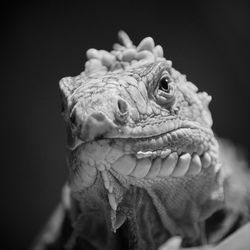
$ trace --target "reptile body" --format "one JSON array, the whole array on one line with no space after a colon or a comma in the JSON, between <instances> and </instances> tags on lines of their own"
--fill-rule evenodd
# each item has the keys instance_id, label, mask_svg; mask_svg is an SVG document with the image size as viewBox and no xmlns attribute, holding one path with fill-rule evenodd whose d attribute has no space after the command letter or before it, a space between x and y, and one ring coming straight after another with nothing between
<instances>
[{"instance_id":1,"label":"reptile body","mask_svg":"<svg viewBox=\"0 0 250 250\"><path fill-rule=\"evenodd\" d=\"M63 107L63 116L66 122L68 137L67 141L69 152L68 162L69 166L69 179L64 191L63 205L58 208L58 214L63 214L57 230L50 230L50 236L53 240L52 249L157 249L172 236L181 235L183 246L204 245L203 222L224 205L223 174L221 168L218 143L212 130L212 120L208 105L211 98L206 92L199 92L197 87L172 67L172 63L164 58L162 47L154 44L153 38L146 38L136 47L124 32L119 32L121 44L114 44L114 50L110 52L92 49L87 51L87 60L84 71L79 76L62 78L60 85Z\"/></svg>"}]
</instances>

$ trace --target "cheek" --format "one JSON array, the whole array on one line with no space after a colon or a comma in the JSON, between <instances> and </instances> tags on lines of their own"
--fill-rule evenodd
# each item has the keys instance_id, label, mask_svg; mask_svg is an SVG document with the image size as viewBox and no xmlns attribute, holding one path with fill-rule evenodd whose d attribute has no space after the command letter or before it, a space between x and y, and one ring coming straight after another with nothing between
<instances>
[{"instance_id":1,"label":"cheek","mask_svg":"<svg viewBox=\"0 0 250 250\"><path fill-rule=\"evenodd\" d=\"M210 111L206 109L202 111L202 119L206 124L207 126L211 127L213 123L212 117Z\"/></svg>"},{"instance_id":2,"label":"cheek","mask_svg":"<svg viewBox=\"0 0 250 250\"><path fill-rule=\"evenodd\" d=\"M207 107L199 107L193 106L191 110L192 110L192 116L191 118L195 121L199 122L202 125L206 127L211 127L213 123L211 114Z\"/></svg>"},{"instance_id":3,"label":"cheek","mask_svg":"<svg viewBox=\"0 0 250 250\"><path fill-rule=\"evenodd\" d=\"M210 113L207 109L205 110L202 109L202 108L195 105L191 105L185 101L183 101L180 107L180 109L178 115L181 120L187 120L200 123L202 125L207 126L205 127L210 126L211 122L212 122Z\"/></svg>"}]
</instances>

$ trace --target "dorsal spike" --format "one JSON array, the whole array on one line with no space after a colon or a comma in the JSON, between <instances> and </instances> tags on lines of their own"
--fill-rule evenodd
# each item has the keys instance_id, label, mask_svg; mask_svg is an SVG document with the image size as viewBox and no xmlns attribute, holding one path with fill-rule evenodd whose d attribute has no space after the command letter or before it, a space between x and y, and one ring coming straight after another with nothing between
<instances>
[{"instance_id":1,"label":"dorsal spike","mask_svg":"<svg viewBox=\"0 0 250 250\"><path fill-rule=\"evenodd\" d=\"M130 48L133 47L133 43L125 31L121 30L118 32L118 39L120 40L121 44L125 46L126 48Z\"/></svg>"}]
</instances>

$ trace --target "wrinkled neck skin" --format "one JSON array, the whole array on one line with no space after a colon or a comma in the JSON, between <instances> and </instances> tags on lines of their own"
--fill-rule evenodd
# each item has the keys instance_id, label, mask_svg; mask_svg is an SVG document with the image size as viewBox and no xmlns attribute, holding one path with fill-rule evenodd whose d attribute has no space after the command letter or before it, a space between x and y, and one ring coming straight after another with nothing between
<instances>
[{"instance_id":1,"label":"wrinkled neck skin","mask_svg":"<svg viewBox=\"0 0 250 250\"><path fill-rule=\"evenodd\" d=\"M161 46L155 46L152 38L145 38L136 48L127 36L122 33L122 45L115 45L112 52L92 50L87 51L88 61L82 74L76 77L63 78L60 83L63 105L63 114L67 127L69 155L69 176L70 202L69 211L72 228L67 244L67 249L75 249L79 247L86 249L133 249L156 249L172 236L177 235L183 237L183 245L192 246L202 243L201 226L204 221L223 205L223 179L218 158L218 144L211 128L212 120L208 107L211 98L204 92L199 92L198 88L172 67L172 63L164 58Z\"/></svg>"},{"instance_id":2,"label":"wrinkled neck skin","mask_svg":"<svg viewBox=\"0 0 250 250\"><path fill-rule=\"evenodd\" d=\"M199 168L197 172L189 172L196 165L194 160L198 154L199 147L186 146L178 153L174 152L179 144L174 135L169 132L168 141L164 143L164 148L161 142L161 136L152 143L138 139L102 139L83 144L71 151L69 159L70 167L69 185L71 190L71 221L75 228L70 238L71 244L93 245L97 249L123 249L124 244L132 249L156 249L173 235L180 235L183 239L183 244L188 246L202 244L201 223L223 205L223 193L221 172L215 157L209 166ZM183 152L187 151L192 155L189 165L184 174L182 170L187 167L182 161ZM212 138L206 152L215 152L217 147L216 139ZM201 152L199 158L204 165L205 153ZM187 136L181 136L183 145L190 135L186 132Z\"/></svg>"},{"instance_id":3,"label":"wrinkled neck skin","mask_svg":"<svg viewBox=\"0 0 250 250\"><path fill-rule=\"evenodd\" d=\"M86 247L89 243L96 249L129 249L149 249L156 249L172 236L179 235L183 238L183 246L191 246L203 244L202 240L201 229L202 222L216 211L222 207L223 191L221 188L221 177L218 171L215 177L213 166L201 174L194 177L184 179L169 178L168 182L158 182L146 187L142 183L138 185L131 185L117 176L110 174L115 190L119 195L120 203L115 211L110 206L108 195L103 184L101 174L98 174L95 184L91 187L79 192L71 193L71 206L70 210L71 218L74 230L70 237L70 242L73 246L79 244ZM188 197L186 190L192 191ZM202 182L202 186L198 184Z\"/></svg>"}]
</instances>

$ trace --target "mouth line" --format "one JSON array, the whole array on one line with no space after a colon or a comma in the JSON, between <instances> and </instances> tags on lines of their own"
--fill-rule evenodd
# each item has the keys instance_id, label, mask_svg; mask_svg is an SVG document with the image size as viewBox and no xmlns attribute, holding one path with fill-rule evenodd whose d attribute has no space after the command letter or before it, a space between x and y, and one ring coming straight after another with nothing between
<instances>
[{"instance_id":1,"label":"mouth line","mask_svg":"<svg viewBox=\"0 0 250 250\"><path fill-rule=\"evenodd\" d=\"M87 165L89 162L89 158L92 166L95 165L98 170L102 171L104 167L108 170L114 165L118 165L122 162L122 168L126 169L127 162L134 162L132 163L148 160L152 162L158 158L162 160L173 157L176 162L180 157L188 166L193 157L197 161L205 160L198 165L207 166L217 162L218 145L216 139L210 135L205 138L204 135L200 135L200 130L195 135L194 131L187 130L185 134L185 129L181 128L162 136L147 138L141 138L141 140L136 140L133 138L104 138L80 144L72 153L78 155ZM188 132L192 134L193 138L190 139ZM125 158L125 162L118 160L124 158Z\"/></svg>"},{"instance_id":2,"label":"mouth line","mask_svg":"<svg viewBox=\"0 0 250 250\"><path fill-rule=\"evenodd\" d=\"M188 126L182 126L168 131L160 134L156 134L151 136L133 137L120 134L116 136L108 136L106 135L100 136L92 140L86 141L82 141L81 139L77 138L74 146L68 148L73 152L79 148L91 143L98 142L105 140L109 140L111 144L116 141L126 141L127 144L133 144L136 151L150 151L154 151L161 150L169 146L167 142L173 137L176 142L181 141L183 136L189 131L190 135L195 132L202 134L205 138L208 145L210 141L214 136L212 130L204 127L193 124L188 124ZM200 137L200 144L204 140ZM198 139L195 143L199 143ZM182 148L179 145L178 148ZM178 149L175 150L178 151Z\"/></svg>"},{"instance_id":3,"label":"mouth line","mask_svg":"<svg viewBox=\"0 0 250 250\"><path fill-rule=\"evenodd\" d=\"M176 168L178 169L174 176L177 177L184 176L188 169L191 164L193 169L188 172L192 175L197 175L203 168L207 168L212 165L216 165L217 161L217 145L215 139L213 142L212 139L207 147L197 148L192 144L193 148L189 146L188 150L181 146L177 151L175 148L166 147L166 146L156 150L152 150L144 151L140 150L136 151L130 151L126 152L114 162L111 163L111 169L123 175L128 176L133 176L140 179L145 177L147 178L152 177L150 173L146 174L146 172L156 168L153 172L157 172L159 170L157 165L161 163L161 164L165 165L165 170L161 171L158 177L164 177L172 175L171 170L172 172ZM126 168L129 162L131 166L135 165L134 170ZM147 171L147 165L152 166ZM156 177L155 173L152 176Z\"/></svg>"},{"instance_id":4,"label":"mouth line","mask_svg":"<svg viewBox=\"0 0 250 250\"><path fill-rule=\"evenodd\" d=\"M183 178L195 176L201 174L205 171L214 171L212 167L219 166L218 161L218 144L216 139L212 133L207 133L200 129L179 128L167 133L153 137L141 138L101 138L80 144L76 149L72 151L73 157L77 163L72 165L71 170L77 169L78 175L82 176L78 185L81 186L90 186L94 184L98 171L102 177L104 184L110 195L112 194L112 186L108 176L112 174L125 183L129 182L135 186L142 181L149 185L153 181L162 180L162 178ZM91 185L87 176L91 176ZM87 177L86 185L84 184L86 179Z\"/></svg>"}]
</instances>

